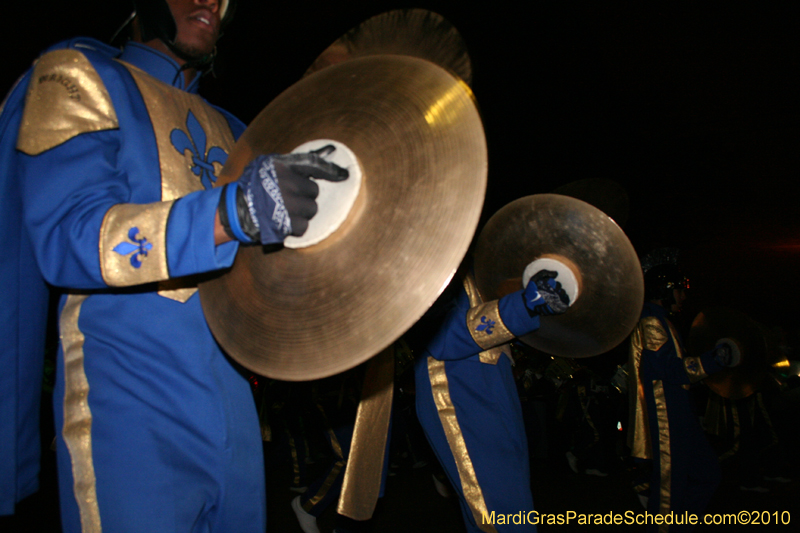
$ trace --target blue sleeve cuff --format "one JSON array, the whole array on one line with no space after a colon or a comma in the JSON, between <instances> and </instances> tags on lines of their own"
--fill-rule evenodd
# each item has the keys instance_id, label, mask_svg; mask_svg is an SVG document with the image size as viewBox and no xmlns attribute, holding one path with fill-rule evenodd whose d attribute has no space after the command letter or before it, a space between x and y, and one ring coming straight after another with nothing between
<instances>
[{"instance_id":1,"label":"blue sleeve cuff","mask_svg":"<svg viewBox=\"0 0 800 533\"><path fill-rule=\"evenodd\" d=\"M176 201L173 206L168 219L166 240L167 244L167 259L170 278L179 277L207 272L231 266L238 249L238 241L232 241L216 246L214 238L214 227L216 214L223 187L193 192Z\"/></svg>"},{"instance_id":2,"label":"blue sleeve cuff","mask_svg":"<svg viewBox=\"0 0 800 533\"><path fill-rule=\"evenodd\" d=\"M241 227L237 207L237 195L239 187L238 182L232 182L225 187L225 205L229 227L235 238L239 241L245 243L249 243L254 242L244 232Z\"/></svg>"},{"instance_id":3,"label":"blue sleeve cuff","mask_svg":"<svg viewBox=\"0 0 800 533\"><path fill-rule=\"evenodd\" d=\"M538 315L531 316L525 304L523 296L523 291L518 291L502 297L498 303L498 310L502 319L509 331L517 337L531 333L539 329L540 325L540 319Z\"/></svg>"}]
</instances>

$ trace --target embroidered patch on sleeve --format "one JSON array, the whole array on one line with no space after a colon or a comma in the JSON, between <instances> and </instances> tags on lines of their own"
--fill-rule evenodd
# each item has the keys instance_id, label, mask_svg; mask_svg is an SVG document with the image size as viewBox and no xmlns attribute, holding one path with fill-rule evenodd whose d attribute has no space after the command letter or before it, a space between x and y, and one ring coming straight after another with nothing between
<instances>
[{"instance_id":1,"label":"embroidered patch on sleeve","mask_svg":"<svg viewBox=\"0 0 800 533\"><path fill-rule=\"evenodd\" d=\"M79 134L118 128L118 121L109 94L96 70L84 55L74 50L58 50L42 56L35 66L26 95L26 102L17 142L17 149L29 155L37 155L63 143Z\"/></svg>"},{"instance_id":2,"label":"embroidered patch on sleeve","mask_svg":"<svg viewBox=\"0 0 800 533\"><path fill-rule=\"evenodd\" d=\"M467 312L466 323L472 337L478 346L485 350L510 341L515 337L508 329L503 322L499 313L497 300L471 307Z\"/></svg>"},{"instance_id":3,"label":"embroidered patch on sleeve","mask_svg":"<svg viewBox=\"0 0 800 533\"><path fill-rule=\"evenodd\" d=\"M686 357L683 359L686 372L692 384L709 376L704 369L700 358L696 357Z\"/></svg>"},{"instance_id":4,"label":"embroidered patch on sleeve","mask_svg":"<svg viewBox=\"0 0 800 533\"><path fill-rule=\"evenodd\" d=\"M101 229L99 254L103 279L110 286L128 286L165 280L169 277L166 254L166 229L167 221L173 202L158 202L144 205L122 204L112 207L106 215Z\"/></svg>"}]
</instances>

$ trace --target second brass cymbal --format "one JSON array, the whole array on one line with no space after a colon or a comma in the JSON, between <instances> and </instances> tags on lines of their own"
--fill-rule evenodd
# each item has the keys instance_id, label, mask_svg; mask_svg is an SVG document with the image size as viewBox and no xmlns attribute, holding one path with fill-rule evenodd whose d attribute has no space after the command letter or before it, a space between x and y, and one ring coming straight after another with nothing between
<instances>
[{"instance_id":1,"label":"second brass cymbal","mask_svg":"<svg viewBox=\"0 0 800 533\"><path fill-rule=\"evenodd\" d=\"M556 257L576 271L581 293L564 315L542 317L540 330L521 338L528 344L547 353L564 357L587 357L604 353L622 342L637 324L643 303L644 293L643 274L637 255L626 235L610 217L598 209L578 199L554 194L541 194L521 198L505 206L492 216L479 236L475 252L475 279L484 300L496 299L512 291L522 289L522 274L528 264L542 257Z\"/></svg>"},{"instance_id":2,"label":"second brass cymbal","mask_svg":"<svg viewBox=\"0 0 800 533\"><path fill-rule=\"evenodd\" d=\"M423 9L401 9L390 11L374 16L348 31L323 51L306 72L307 75L344 61L371 55L387 55L392 54L416 57L430 61L464 80L467 84L471 84L472 76L472 67L465 43L456 28L439 14Z\"/></svg>"},{"instance_id":3,"label":"second brass cymbal","mask_svg":"<svg viewBox=\"0 0 800 533\"><path fill-rule=\"evenodd\" d=\"M241 246L231 271L200 285L200 295L209 326L220 344L237 362L260 374L283 380L311 380L342 372L370 358L398 338L423 315L451 279L466 252L478 222L486 188L487 154L483 128L471 92L464 82L430 62L407 56L369 56L334 65L302 79L274 100L255 119L232 150L218 182L232 182L257 153L286 153L312 139L331 139L346 145L357 157L363 172L357 199L344 224L326 239L309 247L267 253L259 246Z\"/></svg>"}]
</instances>

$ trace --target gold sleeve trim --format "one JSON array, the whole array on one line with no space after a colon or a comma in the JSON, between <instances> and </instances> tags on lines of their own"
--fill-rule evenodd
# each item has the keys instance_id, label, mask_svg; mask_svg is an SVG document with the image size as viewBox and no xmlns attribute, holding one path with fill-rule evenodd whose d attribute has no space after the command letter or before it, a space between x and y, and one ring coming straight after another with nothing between
<instances>
[{"instance_id":1,"label":"gold sleeve trim","mask_svg":"<svg viewBox=\"0 0 800 533\"><path fill-rule=\"evenodd\" d=\"M631 450L631 456L646 459L652 458L652 449L650 439L649 427L644 388L640 375L641 359L643 348L643 321L640 321L634 329L630 337L628 385L629 403L629 422L628 445Z\"/></svg>"},{"instance_id":2,"label":"gold sleeve trim","mask_svg":"<svg viewBox=\"0 0 800 533\"><path fill-rule=\"evenodd\" d=\"M464 278L464 290L467 294L470 309L467 313L467 329L477 345L485 350L479 354L481 363L496 365L501 355L505 354L513 361L510 350L499 345L507 343L514 339L514 334L509 331L500 315L497 306L497 299L484 304L472 274L467 274Z\"/></svg>"},{"instance_id":3,"label":"gold sleeve trim","mask_svg":"<svg viewBox=\"0 0 800 533\"><path fill-rule=\"evenodd\" d=\"M337 510L340 514L356 520L368 520L372 517L379 497L386 445L388 435L393 395L395 356L394 344L390 346L370 360L364 378L364 384L357 412L352 440Z\"/></svg>"},{"instance_id":4,"label":"gold sleeve trim","mask_svg":"<svg viewBox=\"0 0 800 533\"><path fill-rule=\"evenodd\" d=\"M659 512L664 515L668 514L671 508L671 461L670 432L667 408L663 384L662 380L654 380L653 385L659 441L659 465L656 466L660 469L659 506ZM660 531L668 531L669 526L663 523L659 528Z\"/></svg>"},{"instance_id":5,"label":"gold sleeve trim","mask_svg":"<svg viewBox=\"0 0 800 533\"><path fill-rule=\"evenodd\" d=\"M489 516L488 509L463 437L452 400L449 393L449 386L445 369L445 363L429 356L427 360L430 381L434 400L442 426L457 467L464 497L471 511L476 524L484 533L496 533L496 529L490 524L484 523L483 516Z\"/></svg>"},{"instance_id":6,"label":"gold sleeve trim","mask_svg":"<svg viewBox=\"0 0 800 533\"><path fill-rule=\"evenodd\" d=\"M473 339L482 349L487 350L494 347L512 341L515 336L508 329L502 320L498 308L497 300L482 304L468 309L466 323L468 328Z\"/></svg>"},{"instance_id":7,"label":"gold sleeve trim","mask_svg":"<svg viewBox=\"0 0 800 533\"><path fill-rule=\"evenodd\" d=\"M91 428L92 424L92 414L88 402L89 386L84 367L84 334L79 330L78 324L82 303L87 299L87 295L69 295L60 318L60 328L65 370L64 375L65 385L64 406L64 423L62 434L71 458L73 478L74 482L73 491L79 510L83 533L101 533L102 529L96 489L96 478L93 464Z\"/></svg>"},{"instance_id":8,"label":"gold sleeve trim","mask_svg":"<svg viewBox=\"0 0 800 533\"><path fill-rule=\"evenodd\" d=\"M684 366L691 383L694 383L704 379L708 376L703 367L700 357L685 357L683 360Z\"/></svg>"},{"instance_id":9,"label":"gold sleeve trim","mask_svg":"<svg viewBox=\"0 0 800 533\"><path fill-rule=\"evenodd\" d=\"M656 351L662 347L667 341L669 337L667 331L657 317L650 316L643 318L640 322L642 329L642 348L651 351Z\"/></svg>"},{"instance_id":10,"label":"gold sleeve trim","mask_svg":"<svg viewBox=\"0 0 800 533\"><path fill-rule=\"evenodd\" d=\"M44 55L37 62L29 83L24 111L17 141L17 149L29 155L37 155L63 143L79 134L118 128L118 120L108 92L99 75L86 57L76 50L57 50Z\"/></svg>"},{"instance_id":11,"label":"gold sleeve trim","mask_svg":"<svg viewBox=\"0 0 800 533\"><path fill-rule=\"evenodd\" d=\"M107 212L101 228L99 244L99 253L102 277L108 285L118 287L135 285L165 280L169 278L166 253L166 230L168 217L173 202L159 202L145 205L129 204L121 204L114 206Z\"/></svg>"}]
</instances>

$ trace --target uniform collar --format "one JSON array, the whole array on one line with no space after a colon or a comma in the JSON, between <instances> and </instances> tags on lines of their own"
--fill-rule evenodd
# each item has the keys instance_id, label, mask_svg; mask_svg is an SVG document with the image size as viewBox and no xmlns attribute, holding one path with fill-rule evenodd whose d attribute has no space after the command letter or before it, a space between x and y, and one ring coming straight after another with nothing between
<instances>
[{"instance_id":1,"label":"uniform collar","mask_svg":"<svg viewBox=\"0 0 800 533\"><path fill-rule=\"evenodd\" d=\"M189 84L185 85L185 78L177 62L168 56L147 45L130 40L125 46L120 59L143 70L152 76L167 84L191 93L198 93L200 74L199 72Z\"/></svg>"}]
</instances>

